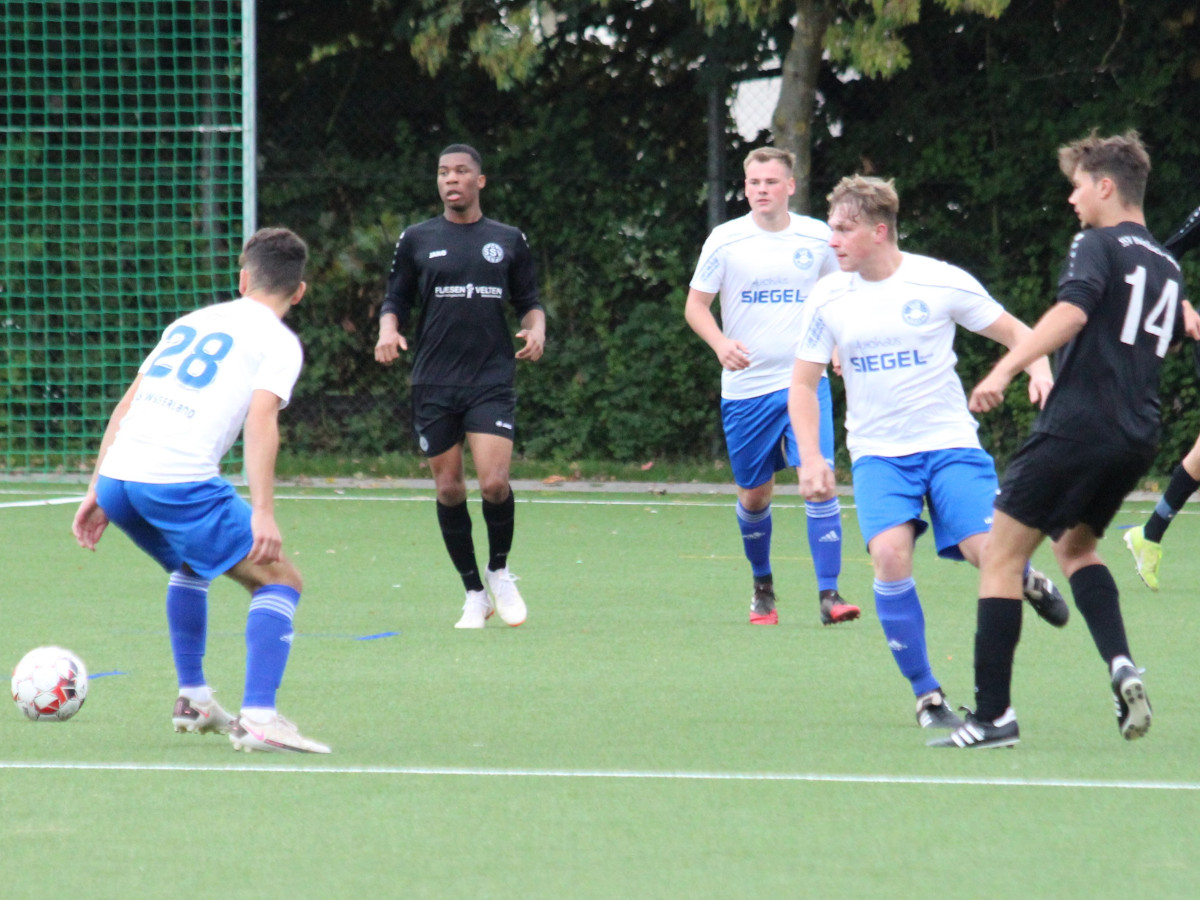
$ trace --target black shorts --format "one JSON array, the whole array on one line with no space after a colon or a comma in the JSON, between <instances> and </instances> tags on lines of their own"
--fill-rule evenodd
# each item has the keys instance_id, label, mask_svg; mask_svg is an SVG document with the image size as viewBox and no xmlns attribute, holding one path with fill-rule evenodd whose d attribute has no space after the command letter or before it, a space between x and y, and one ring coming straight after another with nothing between
<instances>
[{"instance_id":1,"label":"black shorts","mask_svg":"<svg viewBox=\"0 0 1200 900\"><path fill-rule=\"evenodd\" d=\"M493 434L514 440L516 395L514 388L508 385L463 386L412 385L413 428L421 451L427 457L438 456L461 442L467 433Z\"/></svg>"},{"instance_id":2,"label":"black shorts","mask_svg":"<svg viewBox=\"0 0 1200 900\"><path fill-rule=\"evenodd\" d=\"M1037 529L1055 539L1077 524L1087 524L1099 538L1115 516L1127 495L1135 489L1157 456L1154 449L1121 448L1072 440L1035 431L1024 443L1010 461L997 493L995 507L1024 525Z\"/></svg>"}]
</instances>

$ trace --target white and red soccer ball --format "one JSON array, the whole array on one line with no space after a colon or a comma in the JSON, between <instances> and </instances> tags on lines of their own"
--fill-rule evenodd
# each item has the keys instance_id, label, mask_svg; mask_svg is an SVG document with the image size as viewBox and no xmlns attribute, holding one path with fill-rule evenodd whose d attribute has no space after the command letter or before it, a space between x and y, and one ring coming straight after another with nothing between
<instances>
[{"instance_id":1,"label":"white and red soccer ball","mask_svg":"<svg viewBox=\"0 0 1200 900\"><path fill-rule=\"evenodd\" d=\"M71 651L55 646L37 647L25 655L14 668L11 682L13 699L23 714L33 721L65 721L77 713L85 701L88 690L88 675L83 662Z\"/></svg>"}]
</instances>

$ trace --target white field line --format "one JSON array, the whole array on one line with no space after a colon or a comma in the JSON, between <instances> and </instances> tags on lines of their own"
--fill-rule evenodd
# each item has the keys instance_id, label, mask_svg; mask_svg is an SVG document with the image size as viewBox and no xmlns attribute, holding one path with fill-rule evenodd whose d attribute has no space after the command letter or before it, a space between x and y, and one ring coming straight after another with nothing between
<instances>
[{"instance_id":1,"label":"white field line","mask_svg":"<svg viewBox=\"0 0 1200 900\"><path fill-rule=\"evenodd\" d=\"M962 786L1049 788L1108 790L1200 791L1200 783L1190 782L955 776L865 774L738 772L532 769L503 769L460 767L434 767L250 765L195 765L156 763L129 763L18 761L0 761L0 770L43 770L165 772L206 772L299 775L429 776L483 778L540 778L633 780L788 782L899 785L951 787Z\"/></svg>"},{"instance_id":2,"label":"white field line","mask_svg":"<svg viewBox=\"0 0 1200 900\"><path fill-rule=\"evenodd\" d=\"M679 496L668 499L660 496L642 499L586 499L575 497L551 498L514 498L517 503L553 505L640 506L664 506L710 508L728 508L732 500L709 501L687 500ZM303 495L277 494L276 500L315 501L384 502L388 503L407 502L433 502L433 494L422 496L350 496L339 494L317 496ZM83 499L82 495L0 503L0 509L47 506L78 503ZM772 509L803 509L805 504L799 501L773 500ZM1183 508L1177 515L1200 514L1200 510ZM843 499L841 505L843 509L856 509L855 505Z\"/></svg>"}]
</instances>

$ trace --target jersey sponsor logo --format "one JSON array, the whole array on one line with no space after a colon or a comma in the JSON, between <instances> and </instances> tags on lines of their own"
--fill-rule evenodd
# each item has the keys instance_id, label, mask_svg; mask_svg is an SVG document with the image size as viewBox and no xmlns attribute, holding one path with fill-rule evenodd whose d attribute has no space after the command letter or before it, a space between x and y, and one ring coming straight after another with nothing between
<instances>
[{"instance_id":1,"label":"jersey sponsor logo","mask_svg":"<svg viewBox=\"0 0 1200 900\"><path fill-rule=\"evenodd\" d=\"M929 360L920 356L920 350L909 350L850 357L850 364L855 372L864 373L884 371L927 365Z\"/></svg>"},{"instance_id":2,"label":"jersey sponsor logo","mask_svg":"<svg viewBox=\"0 0 1200 900\"><path fill-rule=\"evenodd\" d=\"M799 248L794 253L792 259L793 264L798 268L802 270L807 270L812 266L815 260L815 256L811 250L807 248Z\"/></svg>"},{"instance_id":3,"label":"jersey sponsor logo","mask_svg":"<svg viewBox=\"0 0 1200 900\"><path fill-rule=\"evenodd\" d=\"M477 285L471 283L464 285L437 285L434 291L435 297L442 298L471 299L477 297L487 299L503 299L503 288L489 285Z\"/></svg>"},{"instance_id":4,"label":"jersey sponsor logo","mask_svg":"<svg viewBox=\"0 0 1200 900\"><path fill-rule=\"evenodd\" d=\"M740 299L742 303L779 304L803 303L807 298L807 294L797 288L782 288L774 287L770 288L749 289L741 292Z\"/></svg>"},{"instance_id":5,"label":"jersey sponsor logo","mask_svg":"<svg viewBox=\"0 0 1200 900\"><path fill-rule=\"evenodd\" d=\"M919 326L925 323L929 318L930 313L929 308L925 302L919 299L914 299L905 303L902 312L902 318L908 324L914 326Z\"/></svg>"},{"instance_id":6,"label":"jersey sponsor logo","mask_svg":"<svg viewBox=\"0 0 1200 900\"><path fill-rule=\"evenodd\" d=\"M153 405L162 407L190 419L194 417L196 413L195 409L166 395L141 389L136 395L133 402Z\"/></svg>"},{"instance_id":7,"label":"jersey sponsor logo","mask_svg":"<svg viewBox=\"0 0 1200 900\"><path fill-rule=\"evenodd\" d=\"M500 245L494 242L489 242L483 246L482 251L483 258L490 263L500 263L504 258L504 250Z\"/></svg>"},{"instance_id":8,"label":"jersey sponsor logo","mask_svg":"<svg viewBox=\"0 0 1200 900\"><path fill-rule=\"evenodd\" d=\"M428 257L430 259L436 258L443 257L447 256L448 251L444 249L438 250L430 251Z\"/></svg>"}]
</instances>

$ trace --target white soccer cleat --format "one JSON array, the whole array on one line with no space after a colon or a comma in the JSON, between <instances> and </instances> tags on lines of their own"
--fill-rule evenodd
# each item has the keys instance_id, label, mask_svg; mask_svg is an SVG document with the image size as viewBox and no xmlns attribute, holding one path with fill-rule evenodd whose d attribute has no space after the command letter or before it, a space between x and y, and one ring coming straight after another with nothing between
<instances>
[{"instance_id":1,"label":"white soccer cleat","mask_svg":"<svg viewBox=\"0 0 1200 900\"><path fill-rule=\"evenodd\" d=\"M453 626L458 629L481 629L485 627L486 621L495 612L495 608L485 589L480 591L467 591L461 619Z\"/></svg>"},{"instance_id":2,"label":"white soccer cleat","mask_svg":"<svg viewBox=\"0 0 1200 900\"><path fill-rule=\"evenodd\" d=\"M519 626L526 620L527 614L526 605L515 583L517 579L506 567L499 570L485 570L485 581L494 601L495 609L504 623L510 626Z\"/></svg>"},{"instance_id":3,"label":"white soccer cleat","mask_svg":"<svg viewBox=\"0 0 1200 900\"><path fill-rule=\"evenodd\" d=\"M192 701L181 695L177 700L173 712L173 725L176 733L186 733L206 734L210 733L229 734L232 729L236 719L226 711L213 699L207 702Z\"/></svg>"},{"instance_id":4,"label":"white soccer cleat","mask_svg":"<svg viewBox=\"0 0 1200 900\"><path fill-rule=\"evenodd\" d=\"M260 724L241 716L235 720L229 735L233 748L238 751L286 752L327 754L331 752L331 747L302 736L295 725L277 713L270 721Z\"/></svg>"}]
</instances>

